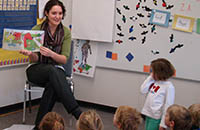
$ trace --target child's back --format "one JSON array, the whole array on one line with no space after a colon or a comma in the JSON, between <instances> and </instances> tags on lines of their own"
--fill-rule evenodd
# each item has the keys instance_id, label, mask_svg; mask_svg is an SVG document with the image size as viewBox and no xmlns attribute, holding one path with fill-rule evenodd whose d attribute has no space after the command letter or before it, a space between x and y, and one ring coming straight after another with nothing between
<instances>
[{"instance_id":1,"label":"child's back","mask_svg":"<svg viewBox=\"0 0 200 130\"><path fill-rule=\"evenodd\" d=\"M141 124L142 120L141 114L135 109L129 106L119 106L116 111L114 116L113 121L114 125L120 130L138 130L139 124Z\"/></svg>"},{"instance_id":2,"label":"child's back","mask_svg":"<svg viewBox=\"0 0 200 130\"><path fill-rule=\"evenodd\" d=\"M58 113L54 112L50 112L46 114L43 118L39 126L39 130L64 130L64 121L63 117L61 117Z\"/></svg>"},{"instance_id":3,"label":"child's back","mask_svg":"<svg viewBox=\"0 0 200 130\"><path fill-rule=\"evenodd\" d=\"M175 105L171 105L167 110L167 112L165 118L165 123L169 128L170 126L170 130L191 130L192 124L192 119L189 111L184 107L180 105L174 104Z\"/></svg>"},{"instance_id":4,"label":"child's back","mask_svg":"<svg viewBox=\"0 0 200 130\"><path fill-rule=\"evenodd\" d=\"M89 110L85 112L84 112L80 115L79 120L77 122L76 126L77 130L103 130L103 123L100 117L96 112L95 110Z\"/></svg>"},{"instance_id":5,"label":"child's back","mask_svg":"<svg viewBox=\"0 0 200 130\"><path fill-rule=\"evenodd\" d=\"M192 118L192 130L199 130L200 128L200 104L194 104L192 105L188 108L191 114Z\"/></svg>"}]
</instances>

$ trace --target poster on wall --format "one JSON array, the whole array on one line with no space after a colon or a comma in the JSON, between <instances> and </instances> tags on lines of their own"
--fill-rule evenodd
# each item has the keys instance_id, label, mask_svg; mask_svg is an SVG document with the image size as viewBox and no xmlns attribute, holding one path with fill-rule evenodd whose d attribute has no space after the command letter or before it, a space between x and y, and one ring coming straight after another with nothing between
<instances>
[{"instance_id":1,"label":"poster on wall","mask_svg":"<svg viewBox=\"0 0 200 130\"><path fill-rule=\"evenodd\" d=\"M169 23L170 16L170 12L158 10L153 9L151 13L150 22L152 24L154 24L162 26L168 27Z\"/></svg>"},{"instance_id":2,"label":"poster on wall","mask_svg":"<svg viewBox=\"0 0 200 130\"><path fill-rule=\"evenodd\" d=\"M97 41L108 42L112 42L113 38L114 20L115 8L115 0L73 0L72 9L72 38L76 39L80 39Z\"/></svg>"},{"instance_id":3,"label":"poster on wall","mask_svg":"<svg viewBox=\"0 0 200 130\"><path fill-rule=\"evenodd\" d=\"M85 76L89 77L93 77L94 75L96 64L97 48L97 47L96 43L88 40L74 40L75 45L74 52L74 57L73 72L76 74Z\"/></svg>"},{"instance_id":4,"label":"poster on wall","mask_svg":"<svg viewBox=\"0 0 200 130\"><path fill-rule=\"evenodd\" d=\"M193 28L195 20L194 18L180 15L175 14L174 17L174 22L173 20L172 28L178 30L188 32L192 32L193 30Z\"/></svg>"}]
</instances>

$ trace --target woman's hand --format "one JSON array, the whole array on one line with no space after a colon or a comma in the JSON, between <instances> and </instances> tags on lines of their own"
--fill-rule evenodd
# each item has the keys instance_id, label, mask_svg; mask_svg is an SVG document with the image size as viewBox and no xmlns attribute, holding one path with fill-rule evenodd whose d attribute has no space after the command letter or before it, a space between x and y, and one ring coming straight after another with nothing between
<instances>
[{"instance_id":1,"label":"woman's hand","mask_svg":"<svg viewBox=\"0 0 200 130\"><path fill-rule=\"evenodd\" d=\"M25 56L29 56L32 55L32 52L28 50L23 49L19 51L19 53L25 55Z\"/></svg>"},{"instance_id":2,"label":"woman's hand","mask_svg":"<svg viewBox=\"0 0 200 130\"><path fill-rule=\"evenodd\" d=\"M46 47L42 46L41 45L40 50L41 55L48 57L50 57L58 63L63 64L65 64L67 59L66 60L66 56L59 54L58 54L55 52Z\"/></svg>"},{"instance_id":3,"label":"woman's hand","mask_svg":"<svg viewBox=\"0 0 200 130\"><path fill-rule=\"evenodd\" d=\"M43 46L41 46L40 49L40 53L45 56L48 57L52 57L55 52L54 52L48 48L47 48Z\"/></svg>"}]
</instances>

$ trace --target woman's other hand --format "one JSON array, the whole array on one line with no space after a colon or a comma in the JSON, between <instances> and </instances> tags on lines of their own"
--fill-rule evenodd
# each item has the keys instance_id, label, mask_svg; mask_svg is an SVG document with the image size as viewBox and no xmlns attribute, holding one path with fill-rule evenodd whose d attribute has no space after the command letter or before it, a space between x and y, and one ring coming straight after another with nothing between
<instances>
[{"instance_id":1,"label":"woman's other hand","mask_svg":"<svg viewBox=\"0 0 200 130\"><path fill-rule=\"evenodd\" d=\"M43 46L41 46L40 49L40 53L45 56L48 57L52 57L55 52L54 52L48 48L47 48Z\"/></svg>"},{"instance_id":2,"label":"woman's other hand","mask_svg":"<svg viewBox=\"0 0 200 130\"><path fill-rule=\"evenodd\" d=\"M32 52L28 50L23 49L19 51L19 53L25 55L25 56L29 56L33 53Z\"/></svg>"}]
</instances>

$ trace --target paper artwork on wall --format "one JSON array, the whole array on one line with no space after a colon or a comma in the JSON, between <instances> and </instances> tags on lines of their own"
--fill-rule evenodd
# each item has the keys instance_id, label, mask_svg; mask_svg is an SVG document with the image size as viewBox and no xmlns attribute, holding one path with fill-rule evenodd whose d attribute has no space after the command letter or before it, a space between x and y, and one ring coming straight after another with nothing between
<instances>
[{"instance_id":1,"label":"paper artwork on wall","mask_svg":"<svg viewBox=\"0 0 200 130\"><path fill-rule=\"evenodd\" d=\"M193 28L195 20L193 17L189 17L175 14L174 17L173 24L172 22L172 27L173 29L187 32L192 32L193 30Z\"/></svg>"},{"instance_id":2,"label":"paper artwork on wall","mask_svg":"<svg viewBox=\"0 0 200 130\"><path fill-rule=\"evenodd\" d=\"M44 17L43 14L44 9L45 5L48 1L49 0L38 0L39 4L38 5L38 13L39 15L38 16L40 19Z\"/></svg>"},{"instance_id":3,"label":"paper artwork on wall","mask_svg":"<svg viewBox=\"0 0 200 130\"><path fill-rule=\"evenodd\" d=\"M197 19L197 24L196 33L200 34L200 18Z\"/></svg>"},{"instance_id":4,"label":"paper artwork on wall","mask_svg":"<svg viewBox=\"0 0 200 130\"><path fill-rule=\"evenodd\" d=\"M94 75L96 64L97 49L97 45L96 42L94 42L87 40L74 40L75 45L74 52L74 59L73 72L76 74L85 76L89 77L93 77Z\"/></svg>"},{"instance_id":5,"label":"paper artwork on wall","mask_svg":"<svg viewBox=\"0 0 200 130\"><path fill-rule=\"evenodd\" d=\"M152 24L156 24L162 26L168 27L169 23L170 16L170 12L164 11L153 9L151 15L149 23Z\"/></svg>"},{"instance_id":6,"label":"paper artwork on wall","mask_svg":"<svg viewBox=\"0 0 200 130\"><path fill-rule=\"evenodd\" d=\"M116 61L117 59L118 61L118 54L116 53L114 53L110 51L106 51L106 58L111 59Z\"/></svg>"},{"instance_id":7,"label":"paper artwork on wall","mask_svg":"<svg viewBox=\"0 0 200 130\"><path fill-rule=\"evenodd\" d=\"M113 38L113 29L115 17L114 18L115 10L115 0L73 0L72 9L72 27L73 25L72 32L72 38L76 39L80 39L97 41L108 42L112 42Z\"/></svg>"}]
</instances>

